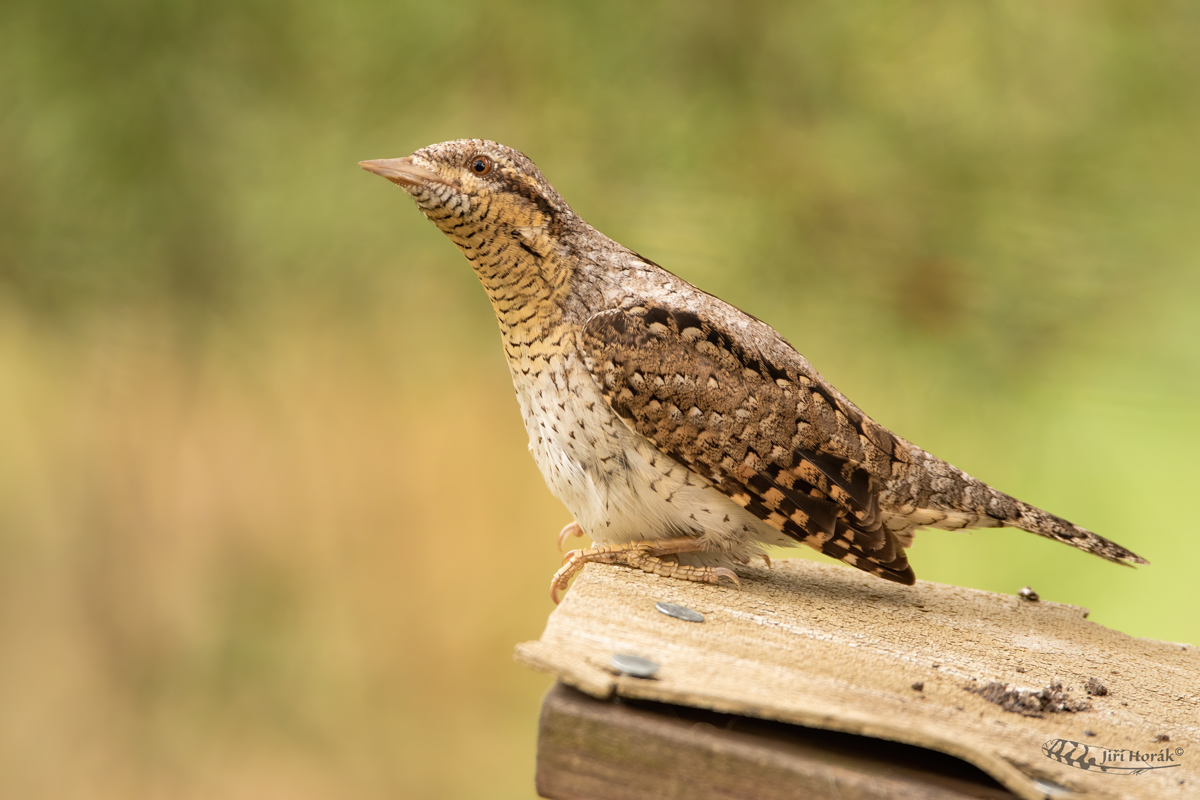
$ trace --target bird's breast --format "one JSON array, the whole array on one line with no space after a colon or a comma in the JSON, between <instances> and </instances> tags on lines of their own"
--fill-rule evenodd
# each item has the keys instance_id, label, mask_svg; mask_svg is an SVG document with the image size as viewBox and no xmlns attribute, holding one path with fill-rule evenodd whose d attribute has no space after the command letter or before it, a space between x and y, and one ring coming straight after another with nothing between
<instances>
[{"instance_id":1,"label":"bird's breast","mask_svg":"<svg viewBox=\"0 0 1200 800\"><path fill-rule=\"evenodd\" d=\"M636 447L631 434L607 404L580 359L572 354L533 354L511 364L515 391L529 438L530 450L551 491L574 513L578 522L584 526L583 516L593 521L602 510L611 507L613 498L629 480L629 450Z\"/></svg>"},{"instance_id":2,"label":"bird's breast","mask_svg":"<svg viewBox=\"0 0 1200 800\"><path fill-rule=\"evenodd\" d=\"M764 530L763 524L719 491L704 477L685 467L628 427L608 405L580 357L573 351L510 361L516 393L529 439L529 448L552 493L568 508L575 520L594 541L602 544L690 535L702 536L725 552L741 552L750 541L780 538L775 529Z\"/></svg>"}]
</instances>

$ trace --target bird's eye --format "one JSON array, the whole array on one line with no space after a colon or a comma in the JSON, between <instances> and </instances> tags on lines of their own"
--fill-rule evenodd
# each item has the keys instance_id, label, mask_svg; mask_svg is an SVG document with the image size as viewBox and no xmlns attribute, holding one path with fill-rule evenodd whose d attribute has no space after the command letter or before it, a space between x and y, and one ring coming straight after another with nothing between
<instances>
[{"instance_id":1,"label":"bird's eye","mask_svg":"<svg viewBox=\"0 0 1200 800\"><path fill-rule=\"evenodd\" d=\"M470 169L474 174L482 176L487 175L493 169L493 162L487 156L481 155L477 155L471 161Z\"/></svg>"}]
</instances>

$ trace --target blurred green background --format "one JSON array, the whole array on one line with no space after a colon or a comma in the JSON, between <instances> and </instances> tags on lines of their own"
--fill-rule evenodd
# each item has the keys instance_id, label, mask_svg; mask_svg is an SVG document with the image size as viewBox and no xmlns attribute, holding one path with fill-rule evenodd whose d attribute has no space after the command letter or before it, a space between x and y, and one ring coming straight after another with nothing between
<instances>
[{"instance_id":1,"label":"blurred green background","mask_svg":"<svg viewBox=\"0 0 1200 800\"><path fill-rule=\"evenodd\" d=\"M537 703L549 681L511 663L512 645L540 634L564 511L548 493L528 454L490 308L463 258L399 191L354 165L454 137L491 137L526 151L580 214L607 234L775 325L837 386L883 424L996 486L1096 530L1149 558L1152 566L1130 571L1020 531L920 534L912 556L919 578L1012 593L1029 583L1046 599L1089 606L1094 621L1140 636L1200 642L1200 548L1191 501L1200 485L1200 5L1162 2L964 3L899 2L327 3L7 0L0 9L0 796L30 798L531 797Z\"/></svg>"}]
</instances>

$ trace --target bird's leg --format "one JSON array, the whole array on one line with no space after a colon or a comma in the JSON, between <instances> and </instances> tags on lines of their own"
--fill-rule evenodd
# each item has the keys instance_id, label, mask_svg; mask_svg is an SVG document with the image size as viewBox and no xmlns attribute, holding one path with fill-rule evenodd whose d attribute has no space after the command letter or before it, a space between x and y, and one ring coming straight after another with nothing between
<instances>
[{"instance_id":1,"label":"bird's leg","mask_svg":"<svg viewBox=\"0 0 1200 800\"><path fill-rule=\"evenodd\" d=\"M603 545L591 548L574 550L566 554L563 565L552 578L551 597L556 605L559 601L558 592L565 590L571 578L589 562L621 564L650 573L679 579L713 584L717 584L721 577L726 577L740 587L740 581L735 573L724 567L696 567L680 564L676 561L664 561L661 556L709 550L703 541L695 537L681 537L669 539L636 541L627 543Z\"/></svg>"},{"instance_id":2,"label":"bird's leg","mask_svg":"<svg viewBox=\"0 0 1200 800\"><path fill-rule=\"evenodd\" d=\"M562 528L557 537L558 547L561 553L565 540L571 536L583 537L585 534L577 522L573 521Z\"/></svg>"}]
</instances>

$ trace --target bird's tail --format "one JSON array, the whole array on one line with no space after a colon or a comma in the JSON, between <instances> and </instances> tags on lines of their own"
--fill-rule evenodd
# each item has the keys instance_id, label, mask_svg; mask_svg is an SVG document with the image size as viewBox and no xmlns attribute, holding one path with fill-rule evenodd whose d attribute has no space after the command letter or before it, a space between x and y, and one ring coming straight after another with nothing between
<instances>
[{"instance_id":1,"label":"bird's tail","mask_svg":"<svg viewBox=\"0 0 1200 800\"><path fill-rule=\"evenodd\" d=\"M1119 545L1069 521L1010 496L924 451L911 446L907 480L891 486L896 504L907 511L899 521L889 524L902 538L902 545L911 544L911 528L928 527L959 529L1008 526L1019 528L1063 543L1113 562L1128 565L1150 563L1145 559ZM912 526L906 531L900 526L904 523Z\"/></svg>"},{"instance_id":2,"label":"bird's tail","mask_svg":"<svg viewBox=\"0 0 1200 800\"><path fill-rule=\"evenodd\" d=\"M1029 504L1014 500L1016 513L1002 521L1004 525L1019 528L1055 540L1093 554L1110 561L1130 566L1134 564L1148 564L1148 561L1129 550L1084 528Z\"/></svg>"}]
</instances>

